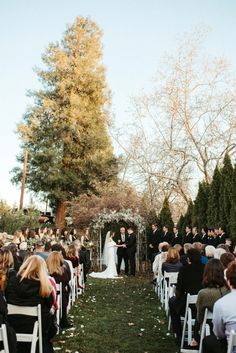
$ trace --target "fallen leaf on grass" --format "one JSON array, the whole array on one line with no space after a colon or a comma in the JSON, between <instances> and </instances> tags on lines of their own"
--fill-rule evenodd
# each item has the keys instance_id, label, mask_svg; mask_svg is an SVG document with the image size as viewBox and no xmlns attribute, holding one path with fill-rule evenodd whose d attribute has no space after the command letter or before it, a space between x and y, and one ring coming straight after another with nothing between
<instances>
[{"instance_id":1,"label":"fallen leaf on grass","mask_svg":"<svg viewBox=\"0 0 236 353\"><path fill-rule=\"evenodd\" d=\"M128 323L128 326L134 326L136 324L132 323Z\"/></svg>"}]
</instances>

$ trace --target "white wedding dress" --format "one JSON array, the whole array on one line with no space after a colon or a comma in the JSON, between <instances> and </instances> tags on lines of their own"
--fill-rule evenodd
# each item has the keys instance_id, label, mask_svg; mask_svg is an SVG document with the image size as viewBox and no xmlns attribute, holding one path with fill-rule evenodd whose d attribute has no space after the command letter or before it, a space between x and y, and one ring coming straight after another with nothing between
<instances>
[{"instance_id":1,"label":"white wedding dress","mask_svg":"<svg viewBox=\"0 0 236 353\"><path fill-rule=\"evenodd\" d=\"M102 279L111 278L120 278L122 277L118 277L116 265L116 260L115 262L116 256L116 244L110 237L109 240L105 242L104 252L104 254L106 250L106 257L103 253L103 263L104 261L104 256L106 259L105 263L107 264L107 268L102 272L93 272L90 274L89 275L94 278L104 278Z\"/></svg>"}]
</instances>

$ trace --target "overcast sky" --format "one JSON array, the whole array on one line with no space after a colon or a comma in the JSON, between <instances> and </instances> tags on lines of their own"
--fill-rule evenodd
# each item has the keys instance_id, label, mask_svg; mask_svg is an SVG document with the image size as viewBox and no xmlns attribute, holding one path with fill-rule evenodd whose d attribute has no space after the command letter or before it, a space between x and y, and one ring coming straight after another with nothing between
<instances>
[{"instance_id":1,"label":"overcast sky","mask_svg":"<svg viewBox=\"0 0 236 353\"><path fill-rule=\"evenodd\" d=\"M210 55L225 55L236 69L236 48L235 44L236 34L236 1L230 0L94 0L0 0L0 39L1 47L0 66L0 117L1 121L0 154L0 199L4 199L10 204L19 203L20 194L19 189L11 185L9 172L16 164L15 158L19 151L19 142L15 133L16 125L20 120L29 102L25 92L38 86L37 78L32 68L41 65L41 55L49 42L60 40L67 24L72 23L77 15L89 16L98 23L104 32L103 42L104 48L104 63L107 69L107 80L113 95L113 103L112 110L114 114L116 124L121 125L130 119L129 110L129 99L143 88L150 86L150 82L157 69L161 58L165 53L173 50L176 44L176 40L183 32L190 31L196 26L208 26L211 30L207 42L207 50Z\"/></svg>"}]
</instances>

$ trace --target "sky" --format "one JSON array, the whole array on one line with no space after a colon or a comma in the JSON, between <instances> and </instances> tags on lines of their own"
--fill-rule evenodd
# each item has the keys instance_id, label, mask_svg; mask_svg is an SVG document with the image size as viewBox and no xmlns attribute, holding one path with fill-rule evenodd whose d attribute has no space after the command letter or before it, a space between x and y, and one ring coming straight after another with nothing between
<instances>
[{"instance_id":1,"label":"sky","mask_svg":"<svg viewBox=\"0 0 236 353\"><path fill-rule=\"evenodd\" d=\"M20 194L20 188L12 185L10 171L16 164L16 156L19 152L19 140L16 133L16 127L30 102L26 95L27 90L39 87L38 79L32 68L41 66L41 56L48 44L60 40L67 25L73 23L76 16L88 16L96 22L104 32L103 42L104 54L103 62L107 70L107 81L112 93L112 111L116 125L120 127L130 120L130 97L138 95L141 90L151 86L151 81L164 54L174 50L177 38L185 32L190 32L193 28L204 26L211 29L206 44L206 48L209 55L225 56L236 69L236 48L235 44L236 32L236 2L232 0L64 0L0 0L0 119L1 123L0 132L0 199L6 200L9 205L19 204ZM29 199L29 193L25 199L26 205Z\"/></svg>"}]
</instances>

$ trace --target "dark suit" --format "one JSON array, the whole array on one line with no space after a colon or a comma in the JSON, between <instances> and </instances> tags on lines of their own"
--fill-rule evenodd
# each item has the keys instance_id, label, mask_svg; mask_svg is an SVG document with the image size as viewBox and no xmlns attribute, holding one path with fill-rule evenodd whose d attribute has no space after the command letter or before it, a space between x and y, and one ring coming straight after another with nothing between
<instances>
[{"instance_id":1,"label":"dark suit","mask_svg":"<svg viewBox=\"0 0 236 353\"><path fill-rule=\"evenodd\" d=\"M130 274L134 276L135 276L135 269L136 265L135 262L136 244L136 235L133 233L129 235L128 236L126 243L128 259L130 267Z\"/></svg>"},{"instance_id":2,"label":"dark suit","mask_svg":"<svg viewBox=\"0 0 236 353\"><path fill-rule=\"evenodd\" d=\"M193 236L192 232L188 232L190 233L186 233L186 235L185 235L183 240L183 244L188 243L192 243L192 240Z\"/></svg>"},{"instance_id":3,"label":"dark suit","mask_svg":"<svg viewBox=\"0 0 236 353\"><path fill-rule=\"evenodd\" d=\"M204 234L203 234L200 240L201 243L203 244L207 244L208 242L208 238L207 240L208 237L206 233Z\"/></svg>"},{"instance_id":4,"label":"dark suit","mask_svg":"<svg viewBox=\"0 0 236 353\"><path fill-rule=\"evenodd\" d=\"M173 235L173 236L171 245L173 246L177 244L183 245L182 244L182 236L179 232Z\"/></svg>"},{"instance_id":5,"label":"dark suit","mask_svg":"<svg viewBox=\"0 0 236 353\"><path fill-rule=\"evenodd\" d=\"M196 234L194 234L192 238L192 243L196 242L200 242L200 237L198 233Z\"/></svg>"},{"instance_id":6,"label":"dark suit","mask_svg":"<svg viewBox=\"0 0 236 353\"><path fill-rule=\"evenodd\" d=\"M225 244L227 236L226 233L222 233L222 234L218 236L219 245L220 244Z\"/></svg>"},{"instance_id":7,"label":"dark suit","mask_svg":"<svg viewBox=\"0 0 236 353\"><path fill-rule=\"evenodd\" d=\"M117 269L118 274L120 273L120 269L122 261L122 259L124 259L125 267L125 273L128 274L128 260L127 249L122 247L118 247L117 250L117 256L118 260ZM128 237L128 236L126 233L124 237L125 238L123 242L122 237L122 236L120 233L116 238L116 242L119 246L120 245L126 244Z\"/></svg>"},{"instance_id":8,"label":"dark suit","mask_svg":"<svg viewBox=\"0 0 236 353\"><path fill-rule=\"evenodd\" d=\"M164 242L168 242L170 245L172 242L172 237L173 237L171 233L169 232L165 232L167 233L163 233L162 240Z\"/></svg>"},{"instance_id":9,"label":"dark suit","mask_svg":"<svg viewBox=\"0 0 236 353\"><path fill-rule=\"evenodd\" d=\"M150 236L150 240L149 244L150 244L154 247L150 248L149 246L149 257L152 262L153 262L156 255L159 251L159 249L158 248L161 241L161 234L159 230L157 228L156 230L152 232Z\"/></svg>"}]
</instances>

